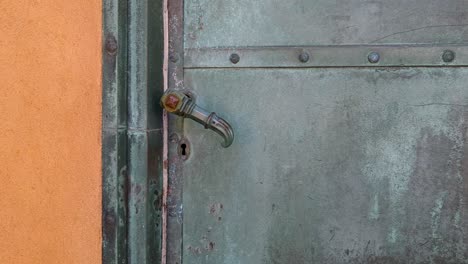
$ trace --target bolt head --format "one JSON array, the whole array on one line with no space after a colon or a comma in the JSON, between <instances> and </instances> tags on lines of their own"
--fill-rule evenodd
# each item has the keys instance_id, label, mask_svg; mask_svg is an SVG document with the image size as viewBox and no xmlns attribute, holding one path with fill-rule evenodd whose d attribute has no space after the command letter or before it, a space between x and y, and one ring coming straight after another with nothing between
<instances>
[{"instance_id":1,"label":"bolt head","mask_svg":"<svg viewBox=\"0 0 468 264\"><path fill-rule=\"evenodd\" d=\"M368 61L371 63L375 63L379 62L380 58L380 54L377 52L372 52L368 54Z\"/></svg>"},{"instance_id":2,"label":"bolt head","mask_svg":"<svg viewBox=\"0 0 468 264\"><path fill-rule=\"evenodd\" d=\"M179 105L180 99L179 97L173 94L170 94L165 98L164 103L165 108L169 111L174 111L176 110L178 105Z\"/></svg>"},{"instance_id":3,"label":"bolt head","mask_svg":"<svg viewBox=\"0 0 468 264\"><path fill-rule=\"evenodd\" d=\"M452 62L455 60L455 52L454 52L450 50L446 50L446 52L445 50L442 56L443 61L447 63Z\"/></svg>"},{"instance_id":4,"label":"bolt head","mask_svg":"<svg viewBox=\"0 0 468 264\"><path fill-rule=\"evenodd\" d=\"M237 64L240 60L240 56L238 54L234 53L230 55L230 60L233 64Z\"/></svg>"},{"instance_id":5,"label":"bolt head","mask_svg":"<svg viewBox=\"0 0 468 264\"><path fill-rule=\"evenodd\" d=\"M108 54L112 55L116 54L118 48L117 41L113 35L111 35L107 37L105 41L105 49Z\"/></svg>"},{"instance_id":6,"label":"bolt head","mask_svg":"<svg viewBox=\"0 0 468 264\"><path fill-rule=\"evenodd\" d=\"M305 63L309 61L310 57L308 53L306 52L302 52L299 56L299 60L303 63Z\"/></svg>"}]
</instances>

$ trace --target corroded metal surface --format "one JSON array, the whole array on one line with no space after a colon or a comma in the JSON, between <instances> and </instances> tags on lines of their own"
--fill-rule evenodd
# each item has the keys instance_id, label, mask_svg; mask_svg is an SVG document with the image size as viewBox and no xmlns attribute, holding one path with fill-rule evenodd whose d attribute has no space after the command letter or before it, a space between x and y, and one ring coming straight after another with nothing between
<instances>
[{"instance_id":1,"label":"corroded metal surface","mask_svg":"<svg viewBox=\"0 0 468 264\"><path fill-rule=\"evenodd\" d=\"M162 65L163 61L162 53L163 45L162 1L122 1L110 0L104 2L103 16L104 21L103 62L103 263L159 263L161 259L162 163L162 112L157 102L163 91Z\"/></svg>"},{"instance_id":2,"label":"corroded metal surface","mask_svg":"<svg viewBox=\"0 0 468 264\"><path fill-rule=\"evenodd\" d=\"M166 192L167 198L167 203L165 206L167 218L166 231L166 263L171 264L182 264L182 247L183 243L182 239L183 227L182 228L183 216L182 196L183 190L183 173L182 160L179 154L180 143L183 137L183 118L180 117L168 116L167 121L168 127L166 127L169 140L167 148L167 160L164 161L165 168L167 175L167 188ZM167 88L173 90L184 90L183 70L184 60L184 44L183 40L184 24L184 0L167 0L168 24L168 41L168 57Z\"/></svg>"},{"instance_id":3,"label":"corroded metal surface","mask_svg":"<svg viewBox=\"0 0 468 264\"><path fill-rule=\"evenodd\" d=\"M192 48L238 46L286 46L319 45L374 44L452 44L468 42L467 28L468 4L467 0L448 0L444 1L436 0L374 0L370 1L354 0L339 0L335 1L323 0L312 1L308 0L271 0L257 1L245 0L229 1L192 0L186 1L185 16L185 48Z\"/></svg>"},{"instance_id":4,"label":"corroded metal surface","mask_svg":"<svg viewBox=\"0 0 468 264\"><path fill-rule=\"evenodd\" d=\"M162 186L163 155L162 110L157 103L163 92L163 22L162 18L163 6L163 1L128 0L128 91L127 95L128 105L128 136L127 140L128 144L128 260L130 264L161 263L161 238Z\"/></svg>"},{"instance_id":5,"label":"corroded metal surface","mask_svg":"<svg viewBox=\"0 0 468 264\"><path fill-rule=\"evenodd\" d=\"M191 144L191 156L184 164L184 263L240 263L247 264L270 263L468 263L468 139L468 68L351 69L197 69L185 71L185 84L191 87L202 104L216 109L230 120L237 133L237 140L229 149L220 149L215 138L206 135L206 131L190 122L185 122L185 136Z\"/></svg>"},{"instance_id":6,"label":"corroded metal surface","mask_svg":"<svg viewBox=\"0 0 468 264\"><path fill-rule=\"evenodd\" d=\"M468 263L468 152L467 141L468 121L467 56L468 2L463 0L330 1L326 0L217 1L199 0L185 1L182 34L179 0L170 30L171 47L177 47L177 51L170 57L169 88L190 91L200 104L226 117L236 131L236 141L229 149L220 149L215 138L196 125L176 119L170 124L169 157L168 163L172 224L168 224L168 249L174 257L168 264L182 263L178 253L183 253L183 264L331 263ZM182 156L179 147L188 146L190 155ZM183 229L183 243L177 236ZM185 47L185 57L179 52Z\"/></svg>"},{"instance_id":7,"label":"corroded metal surface","mask_svg":"<svg viewBox=\"0 0 468 264\"><path fill-rule=\"evenodd\" d=\"M102 256L103 264L122 264L127 263L127 203L126 194L127 188L126 184L127 176L127 140L126 128L127 124L126 82L126 15L126 1L107 0L103 2L103 45L102 54L103 58L102 65L102 176L102 236Z\"/></svg>"}]
</instances>

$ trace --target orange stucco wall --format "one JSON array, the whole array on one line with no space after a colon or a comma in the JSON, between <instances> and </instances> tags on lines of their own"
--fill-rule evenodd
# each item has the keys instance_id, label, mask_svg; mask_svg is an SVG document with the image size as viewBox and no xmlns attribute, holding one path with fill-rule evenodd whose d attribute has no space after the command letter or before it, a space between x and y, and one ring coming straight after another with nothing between
<instances>
[{"instance_id":1,"label":"orange stucco wall","mask_svg":"<svg viewBox=\"0 0 468 264\"><path fill-rule=\"evenodd\" d=\"M50 0L0 0L0 264L21 263L61 264L80 263L101 263L101 141L100 136L101 118L101 1L91 0L70 1Z\"/></svg>"}]
</instances>

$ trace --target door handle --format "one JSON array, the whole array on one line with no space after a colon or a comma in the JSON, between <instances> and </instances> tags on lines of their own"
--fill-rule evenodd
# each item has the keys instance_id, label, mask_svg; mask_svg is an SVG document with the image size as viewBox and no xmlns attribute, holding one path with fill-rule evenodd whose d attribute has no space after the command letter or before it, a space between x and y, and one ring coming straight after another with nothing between
<instances>
[{"instance_id":1,"label":"door handle","mask_svg":"<svg viewBox=\"0 0 468 264\"><path fill-rule=\"evenodd\" d=\"M186 117L191 119L203 125L207 129L211 129L220 135L224 139L222 146L225 148L229 147L232 143L234 139L234 133L230 124L222 118L218 116L214 112L210 112L198 106L192 98L181 92L173 91L167 91L162 97L160 102L163 108L168 112L185 118Z\"/></svg>"}]
</instances>

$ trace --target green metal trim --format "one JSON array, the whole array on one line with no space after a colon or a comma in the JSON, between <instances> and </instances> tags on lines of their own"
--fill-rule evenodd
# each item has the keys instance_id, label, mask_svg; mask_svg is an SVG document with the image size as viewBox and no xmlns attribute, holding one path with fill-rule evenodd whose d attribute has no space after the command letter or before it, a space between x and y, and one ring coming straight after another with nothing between
<instances>
[{"instance_id":1,"label":"green metal trim","mask_svg":"<svg viewBox=\"0 0 468 264\"><path fill-rule=\"evenodd\" d=\"M163 148L162 123L162 109L158 106L158 101L163 92L163 47L164 43L162 13L163 15L163 1L103 0L103 59L102 138L103 188L102 201L103 263L139 263L161 263L162 158Z\"/></svg>"},{"instance_id":2,"label":"green metal trim","mask_svg":"<svg viewBox=\"0 0 468 264\"><path fill-rule=\"evenodd\" d=\"M168 166L167 170L168 174L167 191L167 221L166 230L167 234L166 255L166 262L169 264L179 264L183 263L182 257L183 251L183 207L182 203L183 185L183 171L182 160L178 154L180 145L183 140L183 118L170 115L167 118L168 123L167 127L169 140L168 145L167 162ZM186 91L184 85L184 4L184 0L167 0L168 22L168 50L169 54L168 67L168 89L176 91Z\"/></svg>"},{"instance_id":3,"label":"green metal trim","mask_svg":"<svg viewBox=\"0 0 468 264\"><path fill-rule=\"evenodd\" d=\"M117 263L122 264L127 263L127 202L126 196L127 188L126 184L127 180L127 123L126 74L127 62L126 45L127 35L126 31L127 17L125 0L103 0L103 19L102 82L102 167L103 180L102 195L102 230L103 240L102 249L103 263Z\"/></svg>"},{"instance_id":4,"label":"green metal trim","mask_svg":"<svg viewBox=\"0 0 468 264\"><path fill-rule=\"evenodd\" d=\"M127 245L127 224L127 205L125 196L126 190L126 160L127 136L125 130L119 131L114 131L107 129L103 131L103 223L103 243L102 247L103 253L103 263L118 263L122 264L127 263Z\"/></svg>"},{"instance_id":5,"label":"green metal trim","mask_svg":"<svg viewBox=\"0 0 468 264\"><path fill-rule=\"evenodd\" d=\"M234 47L185 49L184 69L205 68L286 68L339 67L453 67L468 66L468 47L461 45L337 45L333 46L265 47ZM231 60L229 56L237 56L237 61ZM371 55L376 56L371 59Z\"/></svg>"}]
</instances>

